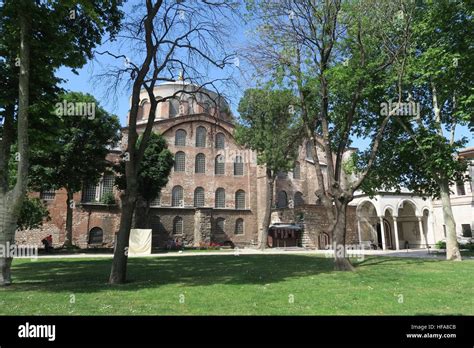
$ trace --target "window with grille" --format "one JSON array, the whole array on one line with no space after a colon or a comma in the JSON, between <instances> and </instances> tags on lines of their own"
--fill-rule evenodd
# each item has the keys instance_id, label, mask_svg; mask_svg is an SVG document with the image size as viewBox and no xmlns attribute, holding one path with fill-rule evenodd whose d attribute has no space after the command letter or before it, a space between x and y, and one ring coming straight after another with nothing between
<instances>
[{"instance_id":1,"label":"window with grille","mask_svg":"<svg viewBox=\"0 0 474 348\"><path fill-rule=\"evenodd\" d=\"M200 153L196 155L195 164L195 173L205 173L205 155L201 153Z\"/></svg>"},{"instance_id":2,"label":"window with grille","mask_svg":"<svg viewBox=\"0 0 474 348\"><path fill-rule=\"evenodd\" d=\"M161 220L159 216L152 216L150 220L150 228L152 229L152 233L158 233L162 231L162 229Z\"/></svg>"},{"instance_id":3,"label":"window with grille","mask_svg":"<svg viewBox=\"0 0 474 348\"><path fill-rule=\"evenodd\" d=\"M294 195L294 203L295 207L298 206L300 206L304 204L303 194L300 192L296 192Z\"/></svg>"},{"instance_id":4,"label":"window with grille","mask_svg":"<svg viewBox=\"0 0 474 348\"><path fill-rule=\"evenodd\" d=\"M157 197L153 199L150 203L150 206L160 206L161 204L161 193L158 193Z\"/></svg>"},{"instance_id":5,"label":"window with grille","mask_svg":"<svg viewBox=\"0 0 474 348\"><path fill-rule=\"evenodd\" d=\"M459 196L463 196L467 194L466 193L465 186L463 181L458 181L456 184L457 191L457 195Z\"/></svg>"},{"instance_id":6,"label":"window with grille","mask_svg":"<svg viewBox=\"0 0 474 348\"><path fill-rule=\"evenodd\" d=\"M461 225L462 229L462 236L465 237L472 237L472 233L471 226L470 224L463 224Z\"/></svg>"},{"instance_id":7,"label":"window with grille","mask_svg":"<svg viewBox=\"0 0 474 348\"><path fill-rule=\"evenodd\" d=\"M306 159L314 161L313 149L313 145L311 141L307 141L306 144Z\"/></svg>"},{"instance_id":8,"label":"window with grille","mask_svg":"<svg viewBox=\"0 0 474 348\"><path fill-rule=\"evenodd\" d=\"M50 190L45 190L40 192L40 199L45 200L54 200L55 196L55 190L53 189L48 189Z\"/></svg>"},{"instance_id":9,"label":"window with grille","mask_svg":"<svg viewBox=\"0 0 474 348\"><path fill-rule=\"evenodd\" d=\"M222 234L225 233L225 219L223 218L217 218L216 221L216 233Z\"/></svg>"},{"instance_id":10,"label":"window with grille","mask_svg":"<svg viewBox=\"0 0 474 348\"><path fill-rule=\"evenodd\" d=\"M218 208L225 208L225 191L223 188L219 188L216 190L215 199L215 207Z\"/></svg>"},{"instance_id":11,"label":"window with grille","mask_svg":"<svg viewBox=\"0 0 474 348\"><path fill-rule=\"evenodd\" d=\"M218 149L224 149L225 147L225 137L223 133L217 133L216 135L215 148Z\"/></svg>"},{"instance_id":12,"label":"window with grille","mask_svg":"<svg viewBox=\"0 0 474 348\"><path fill-rule=\"evenodd\" d=\"M282 171L279 171L277 175L279 179L283 179L287 178L287 173Z\"/></svg>"},{"instance_id":13,"label":"window with grille","mask_svg":"<svg viewBox=\"0 0 474 348\"><path fill-rule=\"evenodd\" d=\"M245 209L245 192L242 190L238 190L235 195L235 208L238 209Z\"/></svg>"},{"instance_id":14,"label":"window with grille","mask_svg":"<svg viewBox=\"0 0 474 348\"><path fill-rule=\"evenodd\" d=\"M101 198L101 199L105 197L108 195L113 194L113 190L114 182L115 179L113 175L105 175L102 181Z\"/></svg>"},{"instance_id":15,"label":"window with grille","mask_svg":"<svg viewBox=\"0 0 474 348\"><path fill-rule=\"evenodd\" d=\"M183 232L183 218L178 216L174 218L173 223L173 234L182 234Z\"/></svg>"},{"instance_id":16,"label":"window with grille","mask_svg":"<svg viewBox=\"0 0 474 348\"><path fill-rule=\"evenodd\" d=\"M186 135L187 135L186 131L182 129L178 129L175 134L175 146L185 146L186 144Z\"/></svg>"},{"instance_id":17,"label":"window with grille","mask_svg":"<svg viewBox=\"0 0 474 348\"><path fill-rule=\"evenodd\" d=\"M299 162L295 162L295 164L293 170L293 178L296 179L300 179L300 164Z\"/></svg>"},{"instance_id":18,"label":"window with grille","mask_svg":"<svg viewBox=\"0 0 474 348\"><path fill-rule=\"evenodd\" d=\"M172 206L175 207L181 207L184 205L183 196L183 188L180 186L175 186L172 191Z\"/></svg>"},{"instance_id":19,"label":"window with grille","mask_svg":"<svg viewBox=\"0 0 474 348\"><path fill-rule=\"evenodd\" d=\"M237 176L242 176L244 171L244 167L243 160L241 156L236 156L234 160L234 175Z\"/></svg>"},{"instance_id":20,"label":"window with grille","mask_svg":"<svg viewBox=\"0 0 474 348\"><path fill-rule=\"evenodd\" d=\"M178 115L179 111L179 101L176 99L172 99L170 100L169 101L169 116L170 118L175 117Z\"/></svg>"},{"instance_id":21,"label":"window with grille","mask_svg":"<svg viewBox=\"0 0 474 348\"><path fill-rule=\"evenodd\" d=\"M174 169L175 172L184 172L185 170L185 153L181 151L175 154L175 158Z\"/></svg>"},{"instance_id":22,"label":"window with grille","mask_svg":"<svg viewBox=\"0 0 474 348\"><path fill-rule=\"evenodd\" d=\"M102 244L103 242L103 231L102 229L98 227L95 227L91 229L89 233L89 244Z\"/></svg>"},{"instance_id":23,"label":"window with grille","mask_svg":"<svg viewBox=\"0 0 474 348\"><path fill-rule=\"evenodd\" d=\"M205 127L199 126L196 131L196 147L205 147L206 145L206 134L207 132Z\"/></svg>"},{"instance_id":24,"label":"window with grille","mask_svg":"<svg viewBox=\"0 0 474 348\"><path fill-rule=\"evenodd\" d=\"M277 200L277 208L286 208L288 205L288 200L287 195L285 191L281 191L278 193Z\"/></svg>"},{"instance_id":25,"label":"window with grille","mask_svg":"<svg viewBox=\"0 0 474 348\"><path fill-rule=\"evenodd\" d=\"M235 225L235 229L234 233L237 235L238 234L243 234L244 232L244 220L242 218L238 218L236 221Z\"/></svg>"},{"instance_id":26,"label":"window with grille","mask_svg":"<svg viewBox=\"0 0 474 348\"><path fill-rule=\"evenodd\" d=\"M203 207L205 203L204 200L205 200L204 189L201 187L199 187L195 189L194 194L194 206L197 207Z\"/></svg>"},{"instance_id":27,"label":"window with grille","mask_svg":"<svg viewBox=\"0 0 474 348\"><path fill-rule=\"evenodd\" d=\"M82 192L82 202L86 203L89 202L94 202L96 201L97 185L93 184L92 184L85 186L85 187Z\"/></svg>"},{"instance_id":28,"label":"window with grille","mask_svg":"<svg viewBox=\"0 0 474 348\"><path fill-rule=\"evenodd\" d=\"M215 174L218 175L224 175L225 173L225 159L223 155L217 155L215 159Z\"/></svg>"}]
</instances>

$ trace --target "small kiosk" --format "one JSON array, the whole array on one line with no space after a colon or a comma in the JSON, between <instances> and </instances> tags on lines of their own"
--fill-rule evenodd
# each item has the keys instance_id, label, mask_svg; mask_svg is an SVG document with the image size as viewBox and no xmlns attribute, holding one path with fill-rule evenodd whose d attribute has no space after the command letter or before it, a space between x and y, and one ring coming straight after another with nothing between
<instances>
[{"instance_id":1,"label":"small kiosk","mask_svg":"<svg viewBox=\"0 0 474 348\"><path fill-rule=\"evenodd\" d=\"M302 226L298 224L274 223L269 226L268 239L268 245L273 248L278 247L284 247L282 248L291 247L301 247Z\"/></svg>"}]
</instances>

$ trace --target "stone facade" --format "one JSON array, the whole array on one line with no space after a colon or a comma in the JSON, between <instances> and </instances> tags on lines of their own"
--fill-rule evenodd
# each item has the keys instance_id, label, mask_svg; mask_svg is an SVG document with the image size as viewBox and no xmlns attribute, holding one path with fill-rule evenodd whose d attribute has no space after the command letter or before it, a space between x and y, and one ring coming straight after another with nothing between
<instances>
[{"instance_id":1,"label":"stone facade","mask_svg":"<svg viewBox=\"0 0 474 348\"><path fill-rule=\"evenodd\" d=\"M180 98L160 103L153 130L163 135L167 141L169 150L176 156L184 157L184 163L172 170L168 183L162 190L159 198L151 207L147 216L137 212L137 227L153 229L153 247L164 248L170 240L179 240L190 246L231 241L238 246L253 246L257 243L259 228L261 230L266 198L265 169L257 165L255 153L238 145L234 138L234 125L227 103L208 90L205 95L197 94L192 98L185 94ZM119 194L105 176L97 187L74 194L73 225L73 243L81 248L112 247L120 224L120 203ZM285 220L291 221L295 214L303 213L305 217L305 230L308 247L318 247L317 236L325 222L325 214L317 204L315 194L317 183L313 164L303 141L298 158L300 176L293 172L280 176L275 183L274 202L278 203L280 192L284 191L287 198L286 206L281 207ZM35 243L51 233L55 245L62 245L64 240L66 213L66 194L63 189L45 199L52 218L41 230L17 233L17 241ZM148 94L143 90L137 128L138 133L143 133L147 122ZM164 83L156 88L155 94L163 97L173 94L184 85L180 83ZM122 148L111 151L107 159L111 162L118 161L120 153L126 148L127 128L123 128ZM101 204L106 192L114 192L116 204ZM295 202L295 194L299 195L301 206L288 210ZM215 172L217 157L223 167L224 173ZM217 190L224 190L223 201L216 202ZM199 203L195 207L197 189L204 193ZM173 200L174 191L182 193L182 198L177 194L179 201ZM200 166L196 165L198 156L203 161ZM350 221L349 230L352 237L353 225ZM319 154L320 160L324 163L324 154Z\"/></svg>"}]
</instances>

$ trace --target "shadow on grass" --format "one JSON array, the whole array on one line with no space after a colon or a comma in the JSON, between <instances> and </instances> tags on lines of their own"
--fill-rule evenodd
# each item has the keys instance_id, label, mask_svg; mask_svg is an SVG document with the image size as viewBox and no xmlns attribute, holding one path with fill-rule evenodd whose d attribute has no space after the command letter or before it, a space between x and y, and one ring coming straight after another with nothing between
<instances>
[{"instance_id":1,"label":"shadow on grass","mask_svg":"<svg viewBox=\"0 0 474 348\"><path fill-rule=\"evenodd\" d=\"M412 258L402 257L404 258L394 257L389 257L371 256L367 257L367 255L362 261L354 262L354 264L357 268L362 267L378 265L384 264L389 265L399 264L402 259L404 264L418 264L420 265L426 263L441 262L445 260L439 259Z\"/></svg>"},{"instance_id":2,"label":"shadow on grass","mask_svg":"<svg viewBox=\"0 0 474 348\"><path fill-rule=\"evenodd\" d=\"M252 284L260 285L285 281L289 278L310 276L334 272L332 259L305 255L247 255L235 256L208 255L204 256L169 257L164 258L130 258L128 266L128 283L116 286L110 286L107 282L112 260L108 259L77 259L26 261L15 261L13 269L13 284L4 291L34 291L87 293L114 290L132 291L147 288L154 288L167 284L179 284L183 286L198 286L216 284L233 284L237 285ZM357 263L357 267L372 266L389 263L400 263L401 259L382 259L373 257ZM433 260L411 260L402 260L403 263L410 263L437 262Z\"/></svg>"}]
</instances>

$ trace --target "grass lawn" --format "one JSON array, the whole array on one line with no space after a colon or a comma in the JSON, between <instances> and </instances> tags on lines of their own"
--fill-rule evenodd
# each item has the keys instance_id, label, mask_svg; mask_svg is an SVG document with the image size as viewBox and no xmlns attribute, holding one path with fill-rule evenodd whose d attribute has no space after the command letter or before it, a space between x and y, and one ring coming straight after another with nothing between
<instances>
[{"instance_id":1,"label":"grass lawn","mask_svg":"<svg viewBox=\"0 0 474 348\"><path fill-rule=\"evenodd\" d=\"M129 283L113 287L106 283L112 259L97 258L83 259L40 259L33 262L28 259L18 259L14 261L14 284L9 287L0 289L0 315L139 315L234 315L373 315L474 314L473 290L474 286L474 260L455 262L401 258L368 257L363 261L357 263L357 271L352 273L333 272L332 259L310 255L209 255L174 257L134 258L129 260Z\"/></svg>"}]
</instances>

